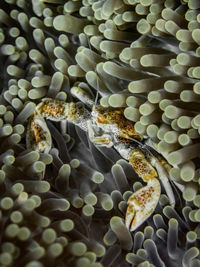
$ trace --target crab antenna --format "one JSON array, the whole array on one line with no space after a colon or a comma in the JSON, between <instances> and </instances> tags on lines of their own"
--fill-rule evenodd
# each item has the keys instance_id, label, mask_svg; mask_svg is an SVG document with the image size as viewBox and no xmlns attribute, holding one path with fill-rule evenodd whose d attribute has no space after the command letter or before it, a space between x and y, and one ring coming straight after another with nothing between
<instances>
[{"instance_id":1,"label":"crab antenna","mask_svg":"<svg viewBox=\"0 0 200 267\"><path fill-rule=\"evenodd\" d=\"M99 94L99 83L97 78L97 90L94 103L95 109L97 106L97 105ZM90 41L87 35L86 35L88 46L91 51L92 51L92 47L91 46Z\"/></svg>"},{"instance_id":2,"label":"crab antenna","mask_svg":"<svg viewBox=\"0 0 200 267\"><path fill-rule=\"evenodd\" d=\"M130 137L126 139L129 139L137 143L142 146L143 146L143 143L136 139L131 137Z\"/></svg>"},{"instance_id":3,"label":"crab antenna","mask_svg":"<svg viewBox=\"0 0 200 267\"><path fill-rule=\"evenodd\" d=\"M154 156L152 152L148 149L146 144L144 144L138 140L134 138L129 137L128 139L129 139L135 142L141 146L141 148L145 147L145 148L151 156Z\"/></svg>"},{"instance_id":4,"label":"crab antenna","mask_svg":"<svg viewBox=\"0 0 200 267\"><path fill-rule=\"evenodd\" d=\"M99 94L99 91L97 91L94 104L95 108L97 107L98 98ZM97 79L97 84L98 84L98 80ZM98 89L98 85L97 86Z\"/></svg>"}]
</instances>

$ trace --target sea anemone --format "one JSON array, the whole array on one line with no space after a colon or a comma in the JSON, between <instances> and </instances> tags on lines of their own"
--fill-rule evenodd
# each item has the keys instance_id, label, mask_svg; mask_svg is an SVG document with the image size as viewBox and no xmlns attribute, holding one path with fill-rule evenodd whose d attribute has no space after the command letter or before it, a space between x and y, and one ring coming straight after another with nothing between
<instances>
[{"instance_id":1,"label":"sea anemone","mask_svg":"<svg viewBox=\"0 0 200 267\"><path fill-rule=\"evenodd\" d=\"M1 90L0 103L0 243L0 266L14 266L37 267L48 266L107 267L118 266L195 267L200 266L199 248L200 244L200 166L199 162L200 134L200 2L196 0L34 0L2 0L0 4L0 86ZM135 130L149 140L153 148L166 159L171 166L169 173L170 182L175 193L176 203L174 208L169 205L169 200L163 188L159 202L154 213L133 233L128 230L124 222L128 199L131 194L143 186L142 181L127 162L112 148L97 147L89 139L87 133L71 123L63 122L47 122L53 141L53 147L47 154L27 149L25 140L28 120L32 115L36 106L43 98L47 97L69 102L77 101L73 93L77 87L86 91L93 101L97 100L104 107L123 108L125 118L133 123Z\"/></svg>"}]
</instances>

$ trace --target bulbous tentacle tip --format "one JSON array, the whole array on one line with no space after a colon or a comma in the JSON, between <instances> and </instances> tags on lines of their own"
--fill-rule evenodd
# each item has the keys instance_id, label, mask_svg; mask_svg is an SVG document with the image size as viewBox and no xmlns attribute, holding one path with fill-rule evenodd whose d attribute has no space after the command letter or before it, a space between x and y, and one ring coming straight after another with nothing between
<instances>
[{"instance_id":1,"label":"bulbous tentacle tip","mask_svg":"<svg viewBox=\"0 0 200 267\"><path fill-rule=\"evenodd\" d=\"M30 149L37 151L41 153L48 153L51 148L52 144L52 140L50 132L48 128L44 119L36 113L29 119L27 130L26 139L27 148Z\"/></svg>"}]
</instances>

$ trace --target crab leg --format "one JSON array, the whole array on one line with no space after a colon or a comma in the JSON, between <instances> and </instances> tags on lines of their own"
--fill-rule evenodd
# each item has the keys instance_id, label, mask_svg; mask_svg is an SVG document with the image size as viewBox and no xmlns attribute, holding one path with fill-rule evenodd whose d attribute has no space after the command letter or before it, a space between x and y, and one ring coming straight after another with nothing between
<instances>
[{"instance_id":1,"label":"crab leg","mask_svg":"<svg viewBox=\"0 0 200 267\"><path fill-rule=\"evenodd\" d=\"M171 187L168 177L168 174L171 167L170 166L166 161L162 159L158 159L154 157L151 157L151 162L152 164L156 169L158 173L159 178L163 185L167 195L168 196L170 205L173 207L175 206L175 199L174 194Z\"/></svg>"}]
</instances>

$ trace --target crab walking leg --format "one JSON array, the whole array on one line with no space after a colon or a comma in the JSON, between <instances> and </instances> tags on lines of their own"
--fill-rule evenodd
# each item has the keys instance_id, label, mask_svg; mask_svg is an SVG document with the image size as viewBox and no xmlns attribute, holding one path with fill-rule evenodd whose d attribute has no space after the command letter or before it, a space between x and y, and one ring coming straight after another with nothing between
<instances>
[{"instance_id":1,"label":"crab walking leg","mask_svg":"<svg viewBox=\"0 0 200 267\"><path fill-rule=\"evenodd\" d=\"M77 125L84 130L87 131L87 122L90 118L90 114L88 110L84 108L81 104L72 102L67 104L66 102L49 98L44 98L36 107L35 111L33 115L29 120L26 138L27 147L37 151L43 153L43 152L48 153L51 148L52 144L51 135L48 128L44 118L54 121L59 121L66 120L73 123Z\"/></svg>"},{"instance_id":2,"label":"crab walking leg","mask_svg":"<svg viewBox=\"0 0 200 267\"><path fill-rule=\"evenodd\" d=\"M58 100L49 98L44 98L41 103L39 103L36 107L36 113L45 118L53 121L57 121L66 120L73 123L77 125L85 130L87 130L87 121L90 117L90 113L81 103L77 103L73 102L67 103L63 101Z\"/></svg>"},{"instance_id":3,"label":"crab walking leg","mask_svg":"<svg viewBox=\"0 0 200 267\"><path fill-rule=\"evenodd\" d=\"M173 207L175 206L175 199L173 191L168 178L168 174L171 167L169 165L166 161L162 159L158 159L154 157L151 157L150 159L151 163L156 169L158 173L159 178L163 185L167 195L168 196L170 205Z\"/></svg>"}]
</instances>

